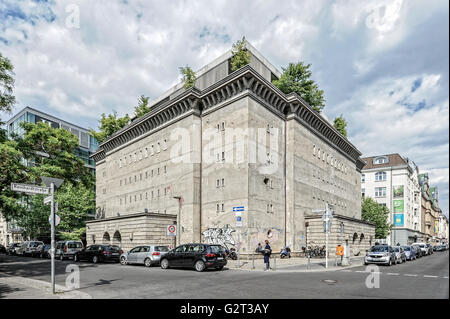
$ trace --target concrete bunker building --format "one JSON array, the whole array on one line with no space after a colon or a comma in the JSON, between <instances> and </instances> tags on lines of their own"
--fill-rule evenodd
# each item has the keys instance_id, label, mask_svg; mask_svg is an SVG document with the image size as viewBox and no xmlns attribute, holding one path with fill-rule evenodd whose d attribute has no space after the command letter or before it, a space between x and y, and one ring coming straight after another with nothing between
<instances>
[{"instance_id":1,"label":"concrete bunker building","mask_svg":"<svg viewBox=\"0 0 450 319\"><path fill-rule=\"evenodd\" d=\"M325 208L326 204L333 205L335 213L330 239L330 247L347 241L356 255L375 242L373 225L361 220L361 173L364 163L360 158L361 153L324 118L295 93L285 94L272 85L272 80L280 77L281 73L247 42L246 47L251 53L251 64L232 72L230 66L231 50L198 71L195 87L186 90L181 82L152 102L151 111L108 138L92 156L96 163L96 203L99 214L97 219L87 222L87 244L102 243L117 244L126 249L147 243L174 245L173 238L166 235L166 226L178 222L176 244L195 242L219 243L228 247L236 247L244 254L253 252L258 242L268 239L275 251L287 245L296 253L305 245L323 245L325 240L321 216L310 212L314 209ZM235 207L242 207L242 227L237 227Z\"/></svg>"}]
</instances>

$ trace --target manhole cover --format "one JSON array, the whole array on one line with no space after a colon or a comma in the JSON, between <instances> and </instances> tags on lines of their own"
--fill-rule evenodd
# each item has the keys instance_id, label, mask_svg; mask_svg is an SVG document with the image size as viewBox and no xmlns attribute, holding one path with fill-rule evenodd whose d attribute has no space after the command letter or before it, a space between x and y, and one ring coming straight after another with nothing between
<instances>
[{"instance_id":1,"label":"manhole cover","mask_svg":"<svg viewBox=\"0 0 450 319\"><path fill-rule=\"evenodd\" d=\"M337 282L336 280L326 279L327 280L323 280L321 281L329 285L333 285L337 283Z\"/></svg>"}]
</instances>

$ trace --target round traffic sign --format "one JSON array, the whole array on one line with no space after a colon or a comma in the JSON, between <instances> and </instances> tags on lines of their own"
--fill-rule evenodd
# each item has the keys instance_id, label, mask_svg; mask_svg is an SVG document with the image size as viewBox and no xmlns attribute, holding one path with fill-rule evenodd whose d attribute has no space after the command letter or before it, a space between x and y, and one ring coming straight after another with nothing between
<instances>
[{"instance_id":1,"label":"round traffic sign","mask_svg":"<svg viewBox=\"0 0 450 319\"><path fill-rule=\"evenodd\" d=\"M174 233L176 230L175 226L174 225L170 225L168 228L168 230L170 233Z\"/></svg>"}]
</instances>

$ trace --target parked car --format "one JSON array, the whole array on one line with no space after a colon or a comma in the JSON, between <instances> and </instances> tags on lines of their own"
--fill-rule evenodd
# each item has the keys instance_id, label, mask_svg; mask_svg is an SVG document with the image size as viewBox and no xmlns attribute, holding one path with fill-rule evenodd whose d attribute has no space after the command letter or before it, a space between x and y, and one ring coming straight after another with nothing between
<instances>
[{"instance_id":1,"label":"parked car","mask_svg":"<svg viewBox=\"0 0 450 319\"><path fill-rule=\"evenodd\" d=\"M365 265L370 264L384 264L390 266L394 264L395 266L396 262L396 255L393 248L391 246L382 244L384 245L380 245L372 246L367 252L365 257L364 262Z\"/></svg>"},{"instance_id":2,"label":"parked car","mask_svg":"<svg viewBox=\"0 0 450 319\"><path fill-rule=\"evenodd\" d=\"M403 249L406 257L406 260L410 260L411 261L416 259L417 257L417 251L414 247L410 246L402 246Z\"/></svg>"},{"instance_id":3,"label":"parked car","mask_svg":"<svg viewBox=\"0 0 450 319\"><path fill-rule=\"evenodd\" d=\"M6 250L7 255L15 255L17 254L17 250L19 249L21 244L19 243L13 243L9 245Z\"/></svg>"},{"instance_id":4,"label":"parked car","mask_svg":"<svg viewBox=\"0 0 450 319\"><path fill-rule=\"evenodd\" d=\"M120 257L120 261L122 265L131 264L143 264L148 267L160 263L160 258L166 254L169 250L168 246L160 245L147 245L145 246L141 246L135 247L128 252L124 252Z\"/></svg>"},{"instance_id":5,"label":"parked car","mask_svg":"<svg viewBox=\"0 0 450 319\"><path fill-rule=\"evenodd\" d=\"M434 254L433 253L433 248L431 244L429 243L426 244L428 255Z\"/></svg>"},{"instance_id":6,"label":"parked car","mask_svg":"<svg viewBox=\"0 0 450 319\"><path fill-rule=\"evenodd\" d=\"M404 249L400 246L396 246L395 245L394 250L396 257L396 263L401 263L406 262L407 259L406 256Z\"/></svg>"},{"instance_id":7,"label":"parked car","mask_svg":"<svg viewBox=\"0 0 450 319\"><path fill-rule=\"evenodd\" d=\"M32 256L35 252L37 249L39 245L43 244L43 242L41 241L24 241L17 250L16 254L23 256Z\"/></svg>"},{"instance_id":8,"label":"parked car","mask_svg":"<svg viewBox=\"0 0 450 319\"><path fill-rule=\"evenodd\" d=\"M38 247L38 251L37 256L41 258L47 258L45 259L51 258L50 251L51 245L49 244L43 244Z\"/></svg>"},{"instance_id":9,"label":"parked car","mask_svg":"<svg viewBox=\"0 0 450 319\"><path fill-rule=\"evenodd\" d=\"M1 244L0 245L0 253L6 254L6 247Z\"/></svg>"},{"instance_id":10,"label":"parked car","mask_svg":"<svg viewBox=\"0 0 450 319\"><path fill-rule=\"evenodd\" d=\"M427 248L425 243L415 243L412 245L417 245L421 251L421 256L429 255L428 254L428 248Z\"/></svg>"},{"instance_id":11,"label":"parked car","mask_svg":"<svg viewBox=\"0 0 450 319\"><path fill-rule=\"evenodd\" d=\"M80 241L58 241L55 246L55 258L59 258L61 261L67 258L73 259L75 253L82 250L83 246L82 242Z\"/></svg>"},{"instance_id":12,"label":"parked car","mask_svg":"<svg viewBox=\"0 0 450 319\"><path fill-rule=\"evenodd\" d=\"M78 251L74 255L74 261L77 262L81 260L86 260L91 261L94 263L109 261L119 262L121 249L117 246L109 245L99 245L91 245Z\"/></svg>"},{"instance_id":13,"label":"parked car","mask_svg":"<svg viewBox=\"0 0 450 319\"><path fill-rule=\"evenodd\" d=\"M192 243L179 246L171 250L163 256L162 255L160 263L162 269L167 269L171 267L175 267L194 268L200 272L208 268L214 268L220 271L227 263L225 251L221 245L206 244Z\"/></svg>"}]
</instances>

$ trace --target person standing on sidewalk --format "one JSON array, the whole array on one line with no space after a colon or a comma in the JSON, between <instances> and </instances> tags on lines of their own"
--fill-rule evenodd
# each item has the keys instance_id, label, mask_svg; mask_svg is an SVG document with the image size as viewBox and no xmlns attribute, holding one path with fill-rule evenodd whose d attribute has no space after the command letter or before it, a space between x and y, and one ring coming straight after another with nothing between
<instances>
[{"instance_id":1,"label":"person standing on sidewalk","mask_svg":"<svg viewBox=\"0 0 450 319\"><path fill-rule=\"evenodd\" d=\"M264 270L266 270L270 269L270 264L269 264L271 252L272 252L270 245L268 240L265 240L264 258L264 262L266 266Z\"/></svg>"}]
</instances>

